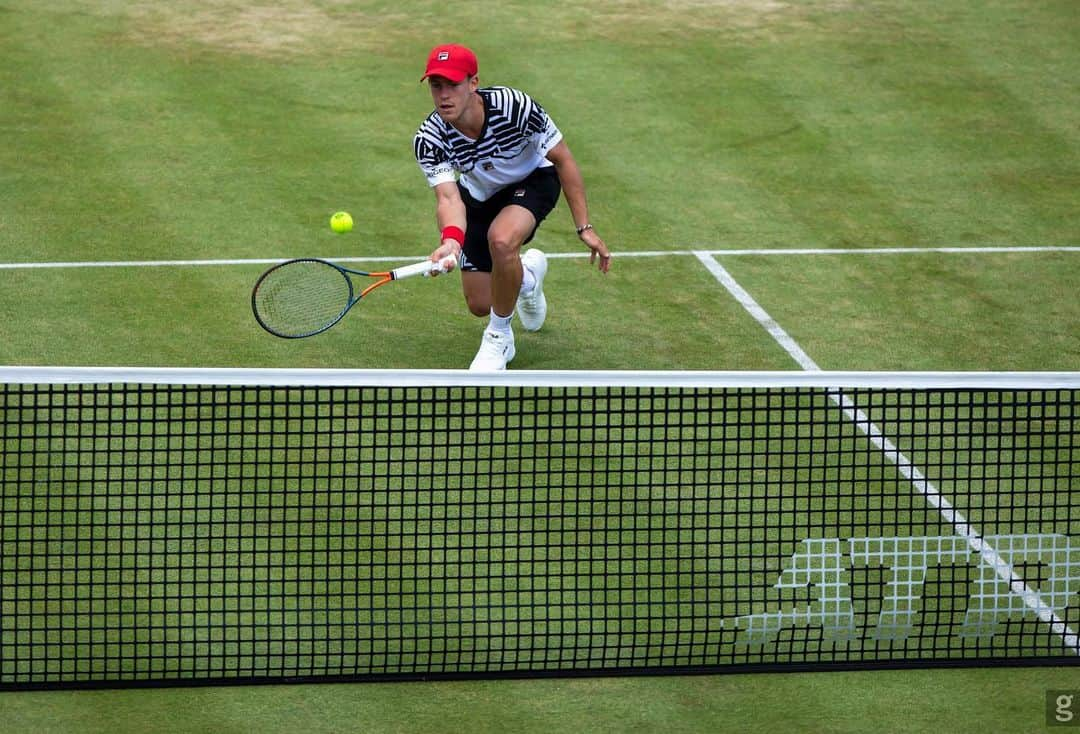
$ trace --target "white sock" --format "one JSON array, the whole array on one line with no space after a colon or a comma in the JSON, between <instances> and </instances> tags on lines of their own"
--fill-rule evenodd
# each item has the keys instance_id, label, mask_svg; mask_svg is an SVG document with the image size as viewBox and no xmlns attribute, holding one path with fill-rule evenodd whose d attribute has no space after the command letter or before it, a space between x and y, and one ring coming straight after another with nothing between
<instances>
[{"instance_id":1,"label":"white sock","mask_svg":"<svg viewBox=\"0 0 1080 734\"><path fill-rule=\"evenodd\" d=\"M490 312L490 318L488 328L494 331L507 334L511 332L511 321L513 317L513 312L507 316L501 316L497 315L493 308Z\"/></svg>"},{"instance_id":2,"label":"white sock","mask_svg":"<svg viewBox=\"0 0 1080 734\"><path fill-rule=\"evenodd\" d=\"M522 263L523 277L519 295L528 296L535 289L536 283L536 278L528 266Z\"/></svg>"}]
</instances>

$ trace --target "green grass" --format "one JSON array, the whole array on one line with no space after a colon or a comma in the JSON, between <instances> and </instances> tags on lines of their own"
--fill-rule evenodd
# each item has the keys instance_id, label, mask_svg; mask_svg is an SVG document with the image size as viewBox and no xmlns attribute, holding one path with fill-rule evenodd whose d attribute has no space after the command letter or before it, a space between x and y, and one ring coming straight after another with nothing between
<instances>
[{"instance_id":1,"label":"green grass","mask_svg":"<svg viewBox=\"0 0 1080 734\"><path fill-rule=\"evenodd\" d=\"M478 49L483 82L521 86L540 100L561 126L586 175L593 221L617 255L612 272L604 278L577 259L552 261L549 322L540 334L519 334L516 368L793 369L797 366L692 257L618 259L618 252L698 248L1037 245L1080 246L1080 93L1073 81L1080 66L1080 21L1070 0L917 3L900 0L712 3L597 0L576 4L510 2L455 7L451 40L446 6L428 1L335 0L124 2L120 0L0 0L0 256L6 262L422 255L434 236L433 199L411 157L411 135L431 104L419 77L426 50L439 41L462 40ZM1045 688L1080 688L1076 668L840 674L2 694L9 725L19 731L188 731L477 730L687 731L1042 730ZM455 278L386 288L328 334L300 343L276 341L253 326L247 299L260 265L139 269L0 270L0 363L316 367L463 367L476 347L480 323L466 315ZM726 257L720 262L825 369L1080 369L1079 253ZM553 252L580 252L562 203L542 228L537 244ZM330 233L327 218L338 209L351 210L358 228L344 237Z\"/></svg>"},{"instance_id":2,"label":"green grass","mask_svg":"<svg viewBox=\"0 0 1080 734\"><path fill-rule=\"evenodd\" d=\"M790 258L741 256L721 259L726 268L824 369L909 370L1076 370L1080 363L1080 302L1068 275L1076 269L1079 253L930 254L795 256Z\"/></svg>"},{"instance_id":3,"label":"green grass","mask_svg":"<svg viewBox=\"0 0 1080 734\"><path fill-rule=\"evenodd\" d=\"M934 732L946 725L957 731L1044 732L1046 689L1076 689L1076 669L1040 668L724 676L386 684L228 688L4 694L5 718L12 730L33 734L61 731L109 734L122 731L247 732L335 732L356 730L416 734L470 731L495 734L507 731L542 734L549 732L628 733L733 731L770 733L784 731L824 734L871 731Z\"/></svg>"},{"instance_id":4,"label":"green grass","mask_svg":"<svg viewBox=\"0 0 1080 734\"><path fill-rule=\"evenodd\" d=\"M264 266L243 265L218 267L75 269L60 272L64 287L58 290L58 271L43 269L11 271L2 275L10 287L0 292L0 317L28 324L0 345L0 363L13 364L330 367L383 368L460 368L467 366L478 345L480 322L467 313L456 276L385 286L354 308L342 323L325 334L308 340L290 341L274 338L257 327L251 314L250 288ZM627 262L621 271L604 279L582 259L551 260L547 295L553 307L542 333L532 334L518 330L516 368L527 369L711 369L789 369L792 362L692 257ZM718 356L715 338L719 329L730 343ZM678 324L678 328L642 329L648 321ZM48 303L48 313L26 309L27 302ZM663 298L644 298L650 291Z\"/></svg>"}]
</instances>

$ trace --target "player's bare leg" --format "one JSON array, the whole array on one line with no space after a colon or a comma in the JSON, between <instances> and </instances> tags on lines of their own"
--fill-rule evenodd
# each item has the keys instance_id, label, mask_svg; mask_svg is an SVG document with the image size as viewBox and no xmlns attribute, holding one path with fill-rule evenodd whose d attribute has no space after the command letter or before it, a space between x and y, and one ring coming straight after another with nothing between
<instances>
[{"instance_id":1,"label":"player's bare leg","mask_svg":"<svg viewBox=\"0 0 1080 734\"><path fill-rule=\"evenodd\" d=\"M514 336L510 324L522 283L523 271L519 252L524 241L535 228L536 222L532 213L523 207L511 205L502 210L488 230L489 249L492 261L492 271L490 275L490 316L480 349L470 368L476 370L502 370L515 356ZM466 299L470 301L470 310L475 314L482 303L480 298L469 299L470 291L481 284L478 278L462 285L466 290Z\"/></svg>"},{"instance_id":2,"label":"player's bare leg","mask_svg":"<svg viewBox=\"0 0 1080 734\"><path fill-rule=\"evenodd\" d=\"M488 238L492 261L492 280L491 287L493 312L499 316L512 317L522 283L523 274L520 252L523 243L536 227L536 221L532 213L523 207L511 205L502 210L489 229Z\"/></svg>"}]
</instances>

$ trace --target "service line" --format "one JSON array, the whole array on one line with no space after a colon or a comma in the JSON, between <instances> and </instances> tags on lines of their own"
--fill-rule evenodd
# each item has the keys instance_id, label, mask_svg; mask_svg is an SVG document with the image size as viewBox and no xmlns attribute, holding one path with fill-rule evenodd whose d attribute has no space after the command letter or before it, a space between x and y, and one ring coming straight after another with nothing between
<instances>
[{"instance_id":1,"label":"service line","mask_svg":"<svg viewBox=\"0 0 1080 734\"><path fill-rule=\"evenodd\" d=\"M655 258L677 256L697 256L705 254L715 257L740 256L810 256L833 255L890 255L935 253L944 254L988 254L1061 252L1080 253L1080 246L975 246L969 247L851 248L684 249L649 251L615 251L613 259L632 258ZM283 256L278 258L220 259L169 260L20 262L0 263L0 270L67 268L119 268L272 265L292 258ZM345 257L319 256L325 259L341 263L388 262L406 262L423 260L427 255L420 254L411 256L353 256ZM550 259L578 259L591 257L589 252L547 253Z\"/></svg>"}]
</instances>

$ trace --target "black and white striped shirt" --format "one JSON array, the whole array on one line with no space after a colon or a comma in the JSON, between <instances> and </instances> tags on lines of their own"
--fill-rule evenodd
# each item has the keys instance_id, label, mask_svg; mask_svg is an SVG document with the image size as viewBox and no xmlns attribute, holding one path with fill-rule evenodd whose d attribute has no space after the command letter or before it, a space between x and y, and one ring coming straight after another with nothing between
<instances>
[{"instance_id":1,"label":"black and white striped shirt","mask_svg":"<svg viewBox=\"0 0 1080 734\"><path fill-rule=\"evenodd\" d=\"M494 86L478 89L485 106L485 121L480 137L474 140L465 136L433 111L421 125L414 139L414 154L419 165L431 186L458 180L476 200L484 201L504 187L522 180L536 169L552 165L544 156L561 141L562 134L540 105L523 92L507 87Z\"/></svg>"}]
</instances>

